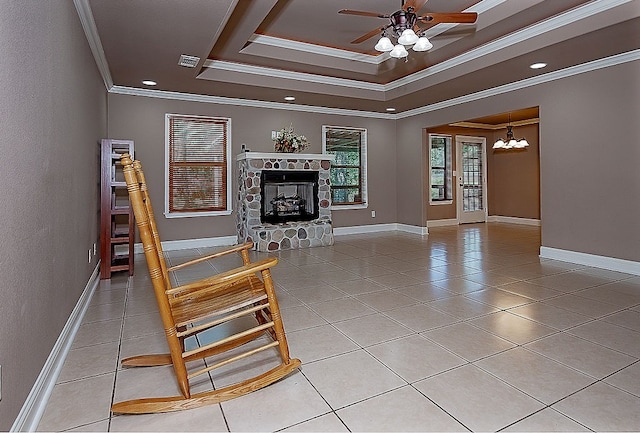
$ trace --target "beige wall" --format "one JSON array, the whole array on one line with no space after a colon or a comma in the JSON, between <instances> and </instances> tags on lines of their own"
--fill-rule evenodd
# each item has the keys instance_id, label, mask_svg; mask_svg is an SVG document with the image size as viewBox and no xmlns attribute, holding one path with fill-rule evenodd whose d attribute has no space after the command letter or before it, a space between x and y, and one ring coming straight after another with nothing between
<instances>
[{"instance_id":1,"label":"beige wall","mask_svg":"<svg viewBox=\"0 0 640 433\"><path fill-rule=\"evenodd\" d=\"M397 122L398 166L404 168L398 171L398 216L399 222L412 225L422 225L428 218L426 207L409 199L415 195L425 196L422 168L414 156L425 152L423 129L435 126L515 110L522 107L539 106L540 114L539 136L540 150L540 212L543 246L635 261L640 261L640 231L637 226L640 219L640 200L636 199L640 186L640 171L636 168L640 157L640 129L636 126L640 115L640 60L593 71L535 86L402 119Z\"/></svg>"},{"instance_id":2,"label":"beige wall","mask_svg":"<svg viewBox=\"0 0 640 433\"><path fill-rule=\"evenodd\" d=\"M164 177L165 151L164 116L169 113L231 117L232 121L232 153L234 157L240 153L243 142L251 151L274 152L270 132L293 124L296 133L306 135L312 145L306 150L310 153L322 153L322 124L367 128L369 208L359 210L341 210L333 212L334 227L340 227L371 224L394 223L397 219L395 197L396 187L395 120L374 119L354 116L330 115L283 110L171 100L127 95L109 94L109 134L111 138L131 139L135 141L136 158L142 162L148 182L162 240L177 240L236 235L236 215L192 218L164 218ZM233 191L237 191L236 166L234 159ZM371 210L376 210L376 218L371 218Z\"/></svg>"},{"instance_id":3,"label":"beige wall","mask_svg":"<svg viewBox=\"0 0 640 433\"><path fill-rule=\"evenodd\" d=\"M640 61L630 63L596 71L553 83L545 91L545 104L540 104L541 216L543 225L542 240L544 246L640 262L640 202L639 198L640 184L640 129L638 125L640 114Z\"/></svg>"},{"instance_id":4,"label":"beige wall","mask_svg":"<svg viewBox=\"0 0 640 433\"><path fill-rule=\"evenodd\" d=\"M506 128L502 130L496 130L491 138L487 139L487 179L488 215L492 215L532 219L540 219L540 182L538 124L513 127L514 136L518 139L524 137L529 143L529 147L522 149L500 150L493 150L492 145L499 137L506 138Z\"/></svg>"},{"instance_id":5,"label":"beige wall","mask_svg":"<svg viewBox=\"0 0 640 433\"><path fill-rule=\"evenodd\" d=\"M0 111L2 115L0 173L0 297L0 364L2 368L2 399L0 403L0 431L9 430L98 262L88 263L88 248L99 239L99 157L97 141L106 133L106 90L88 46L72 1L30 1L0 1Z\"/></svg>"}]
</instances>

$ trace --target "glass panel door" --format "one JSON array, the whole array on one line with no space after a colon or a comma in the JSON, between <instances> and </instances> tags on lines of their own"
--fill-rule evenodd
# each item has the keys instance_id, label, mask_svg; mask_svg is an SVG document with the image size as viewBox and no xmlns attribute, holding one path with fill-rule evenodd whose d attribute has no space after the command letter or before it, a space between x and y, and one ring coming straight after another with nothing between
<instances>
[{"instance_id":1,"label":"glass panel door","mask_svg":"<svg viewBox=\"0 0 640 433\"><path fill-rule=\"evenodd\" d=\"M487 213L486 206L486 176L485 172L486 162L485 147L486 149L486 139L482 137L456 136L457 160L458 192L457 197L458 219L460 223L485 222Z\"/></svg>"}]
</instances>

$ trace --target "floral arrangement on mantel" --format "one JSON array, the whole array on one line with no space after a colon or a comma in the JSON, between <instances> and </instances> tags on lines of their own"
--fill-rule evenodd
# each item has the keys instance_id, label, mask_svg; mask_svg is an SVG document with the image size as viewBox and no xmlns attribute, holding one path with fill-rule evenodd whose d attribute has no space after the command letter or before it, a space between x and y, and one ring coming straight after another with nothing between
<instances>
[{"instance_id":1,"label":"floral arrangement on mantel","mask_svg":"<svg viewBox=\"0 0 640 433\"><path fill-rule=\"evenodd\" d=\"M292 124L287 128L283 128L278 132L274 141L274 148L276 152L291 153L298 153L306 149L309 144L307 138L303 135L295 135Z\"/></svg>"}]
</instances>

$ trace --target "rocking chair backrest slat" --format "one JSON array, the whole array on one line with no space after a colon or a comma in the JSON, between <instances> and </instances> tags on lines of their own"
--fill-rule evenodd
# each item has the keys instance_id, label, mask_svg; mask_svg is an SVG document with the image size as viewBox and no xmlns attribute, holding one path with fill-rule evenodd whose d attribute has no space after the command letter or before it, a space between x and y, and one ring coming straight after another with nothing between
<instances>
[{"instance_id":1,"label":"rocking chair backrest slat","mask_svg":"<svg viewBox=\"0 0 640 433\"><path fill-rule=\"evenodd\" d=\"M145 203L145 193L142 192L139 179L133 166L133 162L128 154L124 154L121 159L130 199L148 267L155 295L167 340L174 368L184 370L177 377L186 376L186 369L182 357L182 348L176 335L177 331L171 312L171 308L166 294L168 277L163 270L162 262L157 247L158 243L154 238L148 207ZM180 383L181 390L189 396L188 383Z\"/></svg>"}]
</instances>

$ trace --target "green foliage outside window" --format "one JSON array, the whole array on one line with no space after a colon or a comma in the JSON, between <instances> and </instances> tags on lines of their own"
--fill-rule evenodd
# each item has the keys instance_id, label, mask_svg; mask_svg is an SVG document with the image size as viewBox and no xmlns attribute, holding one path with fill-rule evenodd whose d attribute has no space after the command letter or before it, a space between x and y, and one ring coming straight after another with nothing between
<instances>
[{"instance_id":1,"label":"green foliage outside window","mask_svg":"<svg viewBox=\"0 0 640 433\"><path fill-rule=\"evenodd\" d=\"M447 136L430 135L430 181L431 201L443 201L452 199L451 158L451 137Z\"/></svg>"},{"instance_id":2,"label":"green foliage outside window","mask_svg":"<svg viewBox=\"0 0 640 433\"><path fill-rule=\"evenodd\" d=\"M325 129L325 152L331 154L335 155L335 159L332 163L330 177L332 192L332 204L362 204L366 201L363 196L363 151L365 140L363 136L366 132L360 129L340 128L329 127Z\"/></svg>"}]
</instances>

